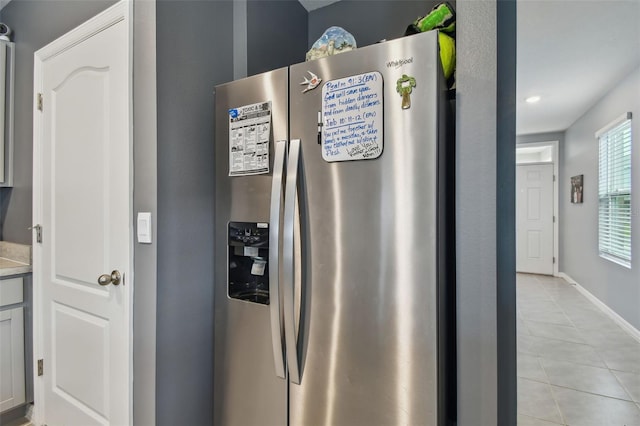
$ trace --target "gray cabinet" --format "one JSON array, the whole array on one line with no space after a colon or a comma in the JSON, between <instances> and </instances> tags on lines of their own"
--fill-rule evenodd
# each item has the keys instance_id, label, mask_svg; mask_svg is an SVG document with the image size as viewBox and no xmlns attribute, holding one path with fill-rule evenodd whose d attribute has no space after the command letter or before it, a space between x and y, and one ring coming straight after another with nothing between
<instances>
[{"instance_id":1,"label":"gray cabinet","mask_svg":"<svg viewBox=\"0 0 640 426\"><path fill-rule=\"evenodd\" d=\"M25 330L24 325L25 321L24 312L23 277L0 279L0 413L22 404L26 402L25 381Z\"/></svg>"}]
</instances>

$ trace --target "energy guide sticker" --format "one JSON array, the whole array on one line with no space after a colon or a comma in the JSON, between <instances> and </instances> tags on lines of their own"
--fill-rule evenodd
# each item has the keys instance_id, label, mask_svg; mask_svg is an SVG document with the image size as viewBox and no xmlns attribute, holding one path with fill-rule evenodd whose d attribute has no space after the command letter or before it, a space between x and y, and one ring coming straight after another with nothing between
<instances>
[{"instance_id":1,"label":"energy guide sticker","mask_svg":"<svg viewBox=\"0 0 640 426\"><path fill-rule=\"evenodd\" d=\"M269 173L269 148L271 124L271 101L233 108L229 110L229 176L239 176Z\"/></svg>"}]
</instances>

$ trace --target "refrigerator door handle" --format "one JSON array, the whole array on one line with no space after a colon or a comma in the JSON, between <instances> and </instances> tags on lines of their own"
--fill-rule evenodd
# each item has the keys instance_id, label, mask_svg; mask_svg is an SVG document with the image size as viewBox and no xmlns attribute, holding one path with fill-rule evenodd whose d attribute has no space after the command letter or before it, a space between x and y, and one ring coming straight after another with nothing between
<instances>
[{"instance_id":1,"label":"refrigerator door handle","mask_svg":"<svg viewBox=\"0 0 640 426\"><path fill-rule=\"evenodd\" d=\"M270 286L269 290L271 331L273 352L275 367L275 372L278 377L285 378L285 368L284 364L282 314L280 302L280 225L282 202L282 195L284 171L287 141L283 140L275 142L275 150L274 167L272 181L270 213L269 252L269 278Z\"/></svg>"},{"instance_id":2,"label":"refrigerator door handle","mask_svg":"<svg viewBox=\"0 0 640 426\"><path fill-rule=\"evenodd\" d=\"M290 142L285 191L283 242L283 263L284 301L284 323L287 361L290 380L296 384L300 384L300 373L297 349L297 339L295 331L295 299L294 295L295 277L295 231L295 218L300 150L301 140L295 139Z\"/></svg>"}]
</instances>

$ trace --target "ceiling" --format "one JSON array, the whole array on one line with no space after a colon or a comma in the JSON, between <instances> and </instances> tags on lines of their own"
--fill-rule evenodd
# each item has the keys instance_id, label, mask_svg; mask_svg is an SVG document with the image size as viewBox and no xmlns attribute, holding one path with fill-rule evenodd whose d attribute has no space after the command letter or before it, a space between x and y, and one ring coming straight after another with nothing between
<instances>
[{"instance_id":1,"label":"ceiling","mask_svg":"<svg viewBox=\"0 0 640 426\"><path fill-rule=\"evenodd\" d=\"M636 0L582 0L548 1L518 0L517 43L517 134L531 134L566 130L611 89L640 64L640 1ZM527 104L524 99L534 95L540 96L541 100L534 104Z\"/></svg>"},{"instance_id":2,"label":"ceiling","mask_svg":"<svg viewBox=\"0 0 640 426\"><path fill-rule=\"evenodd\" d=\"M340 0L299 0L300 3L305 7L307 11L311 11L328 5L336 2Z\"/></svg>"}]
</instances>

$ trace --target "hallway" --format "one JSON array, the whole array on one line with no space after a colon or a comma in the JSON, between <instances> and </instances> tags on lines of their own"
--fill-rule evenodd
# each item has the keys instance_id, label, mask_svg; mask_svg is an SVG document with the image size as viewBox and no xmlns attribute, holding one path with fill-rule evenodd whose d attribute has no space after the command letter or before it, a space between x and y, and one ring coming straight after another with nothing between
<instances>
[{"instance_id":1,"label":"hallway","mask_svg":"<svg viewBox=\"0 0 640 426\"><path fill-rule=\"evenodd\" d=\"M517 274L518 393L518 426L564 425L597 426L613 425L625 426L640 425L640 343L585 297L572 285L560 278L537 275Z\"/></svg>"}]
</instances>

